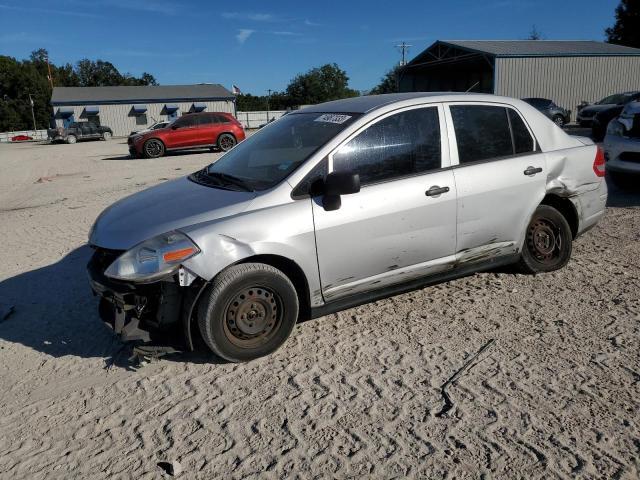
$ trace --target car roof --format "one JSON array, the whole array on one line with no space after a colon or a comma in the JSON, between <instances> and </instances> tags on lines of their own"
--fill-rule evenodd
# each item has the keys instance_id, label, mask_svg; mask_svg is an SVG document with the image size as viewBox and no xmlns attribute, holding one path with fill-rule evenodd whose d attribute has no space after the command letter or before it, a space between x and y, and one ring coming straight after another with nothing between
<instances>
[{"instance_id":1,"label":"car roof","mask_svg":"<svg viewBox=\"0 0 640 480\"><path fill-rule=\"evenodd\" d=\"M513 100L505 97L501 97L490 94L484 94L457 92L408 92L406 93L385 94L377 95L368 95L332 101L306 107L291 113L293 114L310 112L341 113L367 113L380 108L393 104L414 100L420 104L419 100L425 100L429 102L464 101L495 101L497 100L509 102Z\"/></svg>"}]
</instances>

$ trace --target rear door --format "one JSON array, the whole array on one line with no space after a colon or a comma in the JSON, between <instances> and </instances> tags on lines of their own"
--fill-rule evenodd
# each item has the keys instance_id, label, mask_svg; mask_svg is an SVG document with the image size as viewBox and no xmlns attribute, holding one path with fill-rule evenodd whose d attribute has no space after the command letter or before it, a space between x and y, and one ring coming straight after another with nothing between
<instances>
[{"instance_id":1,"label":"rear door","mask_svg":"<svg viewBox=\"0 0 640 480\"><path fill-rule=\"evenodd\" d=\"M171 134L167 136L167 148L182 148L192 146L194 145L197 134L197 116L193 116L187 114L175 121L173 125L177 128L171 130Z\"/></svg>"},{"instance_id":2,"label":"rear door","mask_svg":"<svg viewBox=\"0 0 640 480\"><path fill-rule=\"evenodd\" d=\"M216 143L220 126L218 115L214 114L204 114L199 117L198 138L198 145L212 145Z\"/></svg>"},{"instance_id":3,"label":"rear door","mask_svg":"<svg viewBox=\"0 0 640 480\"><path fill-rule=\"evenodd\" d=\"M449 166L448 143L440 121L443 110L441 106L422 106L384 115L351 136L328 159L329 171L351 171L360 175L361 189L358 193L342 196L340 209L328 211L323 208L321 196L313 198L313 211L316 235L316 243L323 297L328 301L351 295L378 289L451 268L454 259L456 239L456 195L453 173Z\"/></svg>"},{"instance_id":4,"label":"rear door","mask_svg":"<svg viewBox=\"0 0 640 480\"><path fill-rule=\"evenodd\" d=\"M450 135L453 169L457 192L457 262L470 262L487 260L498 256L518 253L522 247L525 229L535 209L544 197L546 189L546 166L545 155L541 152L533 135L520 113L510 106L491 103L449 103L446 113Z\"/></svg>"}]
</instances>

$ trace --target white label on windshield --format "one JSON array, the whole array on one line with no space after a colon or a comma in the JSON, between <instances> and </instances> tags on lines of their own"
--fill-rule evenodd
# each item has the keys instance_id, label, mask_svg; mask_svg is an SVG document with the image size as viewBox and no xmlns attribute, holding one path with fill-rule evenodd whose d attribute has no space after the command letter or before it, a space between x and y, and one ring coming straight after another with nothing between
<instances>
[{"instance_id":1,"label":"white label on windshield","mask_svg":"<svg viewBox=\"0 0 640 480\"><path fill-rule=\"evenodd\" d=\"M350 115L330 114L324 114L314 120L317 122L325 122L330 123L341 124L345 122L352 117Z\"/></svg>"}]
</instances>

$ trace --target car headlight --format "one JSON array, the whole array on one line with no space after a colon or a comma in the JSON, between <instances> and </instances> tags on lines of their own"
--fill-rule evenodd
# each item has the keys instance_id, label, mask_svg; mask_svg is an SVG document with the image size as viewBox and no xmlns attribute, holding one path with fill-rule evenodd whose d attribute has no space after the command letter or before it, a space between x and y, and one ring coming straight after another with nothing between
<instances>
[{"instance_id":1,"label":"car headlight","mask_svg":"<svg viewBox=\"0 0 640 480\"><path fill-rule=\"evenodd\" d=\"M201 249L181 232L173 231L145 241L125 252L112 263L105 271L106 276L114 279L138 282L149 282L165 276L178 269L181 263L199 253Z\"/></svg>"},{"instance_id":2,"label":"car headlight","mask_svg":"<svg viewBox=\"0 0 640 480\"><path fill-rule=\"evenodd\" d=\"M619 136L623 136L624 134L624 128L622 124L616 120L614 120L608 123L607 132L608 135Z\"/></svg>"}]
</instances>

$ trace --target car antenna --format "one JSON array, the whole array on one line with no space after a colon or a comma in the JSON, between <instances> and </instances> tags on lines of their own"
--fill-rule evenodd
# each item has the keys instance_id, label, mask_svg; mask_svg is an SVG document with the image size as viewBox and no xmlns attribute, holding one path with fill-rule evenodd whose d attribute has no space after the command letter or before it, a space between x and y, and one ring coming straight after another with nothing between
<instances>
[{"instance_id":1,"label":"car antenna","mask_svg":"<svg viewBox=\"0 0 640 480\"><path fill-rule=\"evenodd\" d=\"M474 83L470 88L465 91L465 93L467 93L477 86L479 84L479 80L478 82Z\"/></svg>"}]
</instances>

